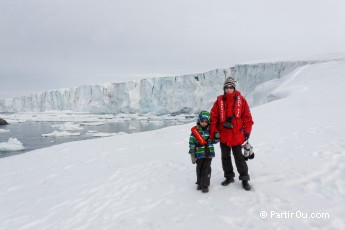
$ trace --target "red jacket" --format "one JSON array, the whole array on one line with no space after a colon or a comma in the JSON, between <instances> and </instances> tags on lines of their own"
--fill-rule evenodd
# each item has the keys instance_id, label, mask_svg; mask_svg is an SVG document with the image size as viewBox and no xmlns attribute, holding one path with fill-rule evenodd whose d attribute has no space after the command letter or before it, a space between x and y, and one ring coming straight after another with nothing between
<instances>
[{"instance_id":1,"label":"red jacket","mask_svg":"<svg viewBox=\"0 0 345 230\"><path fill-rule=\"evenodd\" d=\"M244 143L244 134L246 133L250 134L252 129L252 125L254 124L247 101L244 98L239 91L235 91L230 94L226 94L218 96L211 110L211 116L210 139L214 139L214 133L219 132L220 134L220 142L224 143L228 146L233 146L240 145ZM233 127L232 129L226 128L223 126L227 118L233 116L232 123Z\"/></svg>"}]
</instances>

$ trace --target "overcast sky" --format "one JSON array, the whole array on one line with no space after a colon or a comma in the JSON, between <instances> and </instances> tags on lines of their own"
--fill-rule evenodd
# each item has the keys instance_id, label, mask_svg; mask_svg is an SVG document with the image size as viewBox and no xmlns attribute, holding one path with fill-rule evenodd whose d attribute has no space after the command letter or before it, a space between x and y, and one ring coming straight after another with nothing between
<instances>
[{"instance_id":1,"label":"overcast sky","mask_svg":"<svg viewBox=\"0 0 345 230\"><path fill-rule=\"evenodd\" d=\"M345 0L192 0L0 0L0 98L19 96L51 89L73 87L85 84L116 82L155 76L178 75L204 72L219 68L227 67L243 62L274 57L303 56L322 53L345 52Z\"/></svg>"}]
</instances>

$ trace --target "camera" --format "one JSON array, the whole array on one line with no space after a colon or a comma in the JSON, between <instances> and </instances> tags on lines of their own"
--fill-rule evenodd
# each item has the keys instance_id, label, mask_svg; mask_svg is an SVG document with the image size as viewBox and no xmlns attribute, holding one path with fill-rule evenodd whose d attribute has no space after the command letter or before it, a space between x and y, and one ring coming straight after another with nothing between
<instances>
[{"instance_id":1,"label":"camera","mask_svg":"<svg viewBox=\"0 0 345 230\"><path fill-rule=\"evenodd\" d=\"M230 116L232 117L227 117L226 121L223 125L224 128L233 129L232 120L234 117L235 116Z\"/></svg>"}]
</instances>

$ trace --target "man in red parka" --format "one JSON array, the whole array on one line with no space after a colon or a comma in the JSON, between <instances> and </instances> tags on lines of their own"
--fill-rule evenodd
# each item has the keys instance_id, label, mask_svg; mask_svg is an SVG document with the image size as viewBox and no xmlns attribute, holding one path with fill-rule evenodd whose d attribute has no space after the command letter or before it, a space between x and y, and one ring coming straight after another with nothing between
<instances>
[{"instance_id":1,"label":"man in red parka","mask_svg":"<svg viewBox=\"0 0 345 230\"><path fill-rule=\"evenodd\" d=\"M248 172L248 167L243 155L241 145L249 138L252 128L253 122L249 107L247 102L240 92L236 90L236 82L233 77L229 77L225 80L224 87L224 94L217 97L217 98L211 110L210 139L217 139L217 136L220 136L220 143L222 159L222 163L225 179L222 183L224 187L235 181L234 180L235 174L233 168L230 153L232 150L239 175L239 180L242 180L242 185L245 190L251 190L251 187L248 182L250 179Z\"/></svg>"}]
</instances>

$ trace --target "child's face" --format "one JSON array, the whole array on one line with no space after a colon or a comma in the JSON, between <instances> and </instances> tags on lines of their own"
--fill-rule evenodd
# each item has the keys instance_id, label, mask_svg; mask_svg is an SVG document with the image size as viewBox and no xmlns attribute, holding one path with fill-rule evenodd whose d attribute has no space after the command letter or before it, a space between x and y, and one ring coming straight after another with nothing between
<instances>
[{"instance_id":1,"label":"child's face","mask_svg":"<svg viewBox=\"0 0 345 230\"><path fill-rule=\"evenodd\" d=\"M202 120L201 119L200 124L202 127L206 127L208 125L208 121L204 120Z\"/></svg>"}]
</instances>

